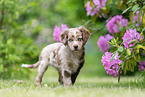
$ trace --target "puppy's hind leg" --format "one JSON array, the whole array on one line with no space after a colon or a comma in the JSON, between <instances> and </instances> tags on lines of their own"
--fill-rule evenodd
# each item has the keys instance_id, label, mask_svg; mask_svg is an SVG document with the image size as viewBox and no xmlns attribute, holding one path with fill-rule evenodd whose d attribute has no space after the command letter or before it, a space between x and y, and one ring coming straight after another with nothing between
<instances>
[{"instance_id":1,"label":"puppy's hind leg","mask_svg":"<svg viewBox=\"0 0 145 97\"><path fill-rule=\"evenodd\" d=\"M38 68L38 74L36 78L36 84L37 86L41 86L41 84L42 78L44 74L47 69L49 64L48 59L43 59L43 61L42 59Z\"/></svg>"}]
</instances>

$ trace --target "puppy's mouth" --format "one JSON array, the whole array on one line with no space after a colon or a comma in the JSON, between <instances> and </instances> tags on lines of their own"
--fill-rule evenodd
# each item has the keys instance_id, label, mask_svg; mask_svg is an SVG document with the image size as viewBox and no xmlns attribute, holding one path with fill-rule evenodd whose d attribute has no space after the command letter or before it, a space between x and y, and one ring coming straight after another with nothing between
<instances>
[{"instance_id":1,"label":"puppy's mouth","mask_svg":"<svg viewBox=\"0 0 145 97\"><path fill-rule=\"evenodd\" d=\"M77 51L81 50L77 48L76 50L74 47L73 51L77 52Z\"/></svg>"},{"instance_id":2,"label":"puppy's mouth","mask_svg":"<svg viewBox=\"0 0 145 97\"><path fill-rule=\"evenodd\" d=\"M73 51L78 51L78 49L74 49Z\"/></svg>"}]
</instances>

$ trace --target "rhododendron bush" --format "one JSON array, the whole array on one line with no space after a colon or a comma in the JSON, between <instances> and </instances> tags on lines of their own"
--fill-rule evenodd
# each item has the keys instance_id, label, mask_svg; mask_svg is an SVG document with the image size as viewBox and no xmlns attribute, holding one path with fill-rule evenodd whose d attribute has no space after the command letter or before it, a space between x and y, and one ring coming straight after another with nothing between
<instances>
[{"instance_id":1,"label":"rhododendron bush","mask_svg":"<svg viewBox=\"0 0 145 97\"><path fill-rule=\"evenodd\" d=\"M87 0L85 4L86 11L86 15L91 18L85 24L86 27L93 33L101 33L100 38L96 41L100 51L104 52L104 54L101 61L103 64L104 68L109 75L113 75L113 77L118 77L120 80L120 74L124 74L125 75L128 71L135 72L135 68L136 68L140 71L145 71L145 20L145 1L143 0ZM104 25L101 28L100 25Z\"/></svg>"}]
</instances>

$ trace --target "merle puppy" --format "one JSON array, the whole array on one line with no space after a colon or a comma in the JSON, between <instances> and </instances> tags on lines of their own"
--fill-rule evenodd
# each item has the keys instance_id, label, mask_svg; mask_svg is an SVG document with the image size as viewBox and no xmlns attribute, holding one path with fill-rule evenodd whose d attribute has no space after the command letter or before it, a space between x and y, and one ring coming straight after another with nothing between
<instances>
[{"instance_id":1,"label":"merle puppy","mask_svg":"<svg viewBox=\"0 0 145 97\"><path fill-rule=\"evenodd\" d=\"M62 43L57 43L51 44L45 47L42 51L39 57L39 61L37 63L30 65L26 64L22 64L22 67L30 68L34 68L38 67L38 74L36 78L36 84L37 86L41 86L41 83L44 72L46 71L49 65L51 65L57 70L59 75L59 80L58 78L59 83L65 86L65 87L72 86L75 82L76 78L78 75L80 71L80 70L84 64L85 58L84 60L85 52L85 47L84 47L86 43L90 36L90 32L86 29L84 27L80 27L78 28L74 28L66 29L62 32L60 36L61 42Z\"/></svg>"}]
</instances>

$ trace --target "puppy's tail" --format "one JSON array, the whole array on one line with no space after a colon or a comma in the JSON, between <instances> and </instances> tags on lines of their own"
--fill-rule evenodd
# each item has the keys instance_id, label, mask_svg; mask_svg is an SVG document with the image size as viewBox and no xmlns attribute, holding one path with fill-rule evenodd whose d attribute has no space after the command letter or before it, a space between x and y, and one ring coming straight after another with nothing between
<instances>
[{"instance_id":1,"label":"puppy's tail","mask_svg":"<svg viewBox=\"0 0 145 97\"><path fill-rule=\"evenodd\" d=\"M30 64L22 64L21 67L30 68L34 69L38 67L40 63L40 61L37 62L37 63L29 65Z\"/></svg>"}]
</instances>

